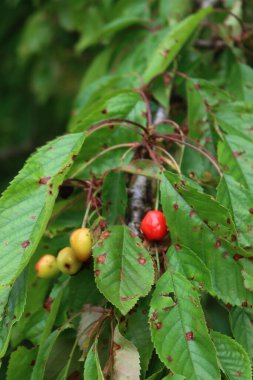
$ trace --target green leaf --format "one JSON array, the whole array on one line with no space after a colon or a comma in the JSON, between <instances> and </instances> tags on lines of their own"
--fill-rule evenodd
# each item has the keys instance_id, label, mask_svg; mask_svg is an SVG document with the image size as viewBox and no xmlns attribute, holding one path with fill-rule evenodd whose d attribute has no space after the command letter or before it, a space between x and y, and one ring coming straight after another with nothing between
<instances>
[{"instance_id":1,"label":"green leaf","mask_svg":"<svg viewBox=\"0 0 253 380\"><path fill-rule=\"evenodd\" d=\"M227 208L230 210L234 220L238 234L238 239L240 244L245 247L253 247L253 233L252 235L253 227L253 197L251 192L246 188L235 180L229 175L224 175L221 179L217 191L217 200Z\"/></svg>"},{"instance_id":2,"label":"green leaf","mask_svg":"<svg viewBox=\"0 0 253 380\"><path fill-rule=\"evenodd\" d=\"M39 348L38 353L33 370L31 380L43 380L44 376L45 368L51 351L57 339L64 329L68 328L68 326L67 325L59 329L58 329L51 333Z\"/></svg>"},{"instance_id":3,"label":"green leaf","mask_svg":"<svg viewBox=\"0 0 253 380\"><path fill-rule=\"evenodd\" d=\"M11 331L14 324L19 321L23 313L25 307L27 291L27 270L24 270L15 282L14 285L10 291L8 300L1 319L0 320L0 358L3 357L8 347Z\"/></svg>"},{"instance_id":4,"label":"green leaf","mask_svg":"<svg viewBox=\"0 0 253 380\"><path fill-rule=\"evenodd\" d=\"M193 288L191 283L180 274L166 271L158 281L152 297L149 317L150 317L151 336L160 359L169 368L174 372L184 376L190 380L197 380L201 378L213 380L220 379L219 371L214 347L209 336L204 316L198 296L197 291Z\"/></svg>"},{"instance_id":5,"label":"green leaf","mask_svg":"<svg viewBox=\"0 0 253 380\"><path fill-rule=\"evenodd\" d=\"M253 327L252 323L253 317L253 312L244 308L234 307L230 312L230 322L233 335L237 342L241 344L244 348L248 354L252 361L253 359Z\"/></svg>"},{"instance_id":6,"label":"green leaf","mask_svg":"<svg viewBox=\"0 0 253 380\"><path fill-rule=\"evenodd\" d=\"M246 259L242 259L241 258L240 263L242 267L242 278L243 276L244 284L245 288L251 290L249 291L253 291L253 265L252 261Z\"/></svg>"},{"instance_id":7,"label":"green leaf","mask_svg":"<svg viewBox=\"0 0 253 380\"><path fill-rule=\"evenodd\" d=\"M15 380L26 379L26 380L30 379L37 352L37 349L32 349L30 350L23 346L19 346L17 350L13 352L12 352L8 365L7 375L7 379L5 380Z\"/></svg>"},{"instance_id":8,"label":"green leaf","mask_svg":"<svg viewBox=\"0 0 253 380\"><path fill-rule=\"evenodd\" d=\"M57 283L56 283L51 292L49 298L52 303L50 306L50 312L48 317L46 321L45 327L41 337L40 340L39 344L42 345L47 338L51 331L55 323L55 322L62 298L66 288L69 282L69 279L66 279L65 276L62 276Z\"/></svg>"},{"instance_id":9,"label":"green leaf","mask_svg":"<svg viewBox=\"0 0 253 380\"><path fill-rule=\"evenodd\" d=\"M230 175L238 182L247 188L251 191L253 190L253 184L252 169L251 164L253 160L253 143L248 139L243 138L236 135L226 135L223 142L220 142L218 146L218 155L219 161L222 165L225 173Z\"/></svg>"},{"instance_id":10,"label":"green leaf","mask_svg":"<svg viewBox=\"0 0 253 380\"><path fill-rule=\"evenodd\" d=\"M252 133L253 117L253 109L252 105L248 105L244 103L236 102L238 103L232 103L226 104L225 109L224 106L218 107L215 113L215 117L220 128L228 134L236 135L252 141L253 139Z\"/></svg>"},{"instance_id":11,"label":"green leaf","mask_svg":"<svg viewBox=\"0 0 253 380\"><path fill-rule=\"evenodd\" d=\"M216 332L212 331L211 334L212 339L215 345L216 350L220 365L220 367L227 377L228 379L235 380L239 378L243 380L252 380L252 370L249 357L243 348L236 341L229 337L223 334Z\"/></svg>"},{"instance_id":12,"label":"green leaf","mask_svg":"<svg viewBox=\"0 0 253 380\"><path fill-rule=\"evenodd\" d=\"M84 379L100 380L104 380L104 378L100 364L97 349L97 338L89 351L87 357L85 361L84 370Z\"/></svg>"},{"instance_id":13,"label":"green leaf","mask_svg":"<svg viewBox=\"0 0 253 380\"><path fill-rule=\"evenodd\" d=\"M140 175L152 178L159 179L161 178L161 170L152 160L144 159L141 159L137 160L132 160L129 164L121 166L119 169L120 170L128 173Z\"/></svg>"},{"instance_id":14,"label":"green leaf","mask_svg":"<svg viewBox=\"0 0 253 380\"><path fill-rule=\"evenodd\" d=\"M190 249L181 245L171 245L167 253L167 257L170 265L170 268L174 271L180 273L195 284L196 288L202 291L207 289L211 295L213 291L212 286L211 274L209 270L206 266L204 262L197 256L197 254Z\"/></svg>"},{"instance_id":15,"label":"green leaf","mask_svg":"<svg viewBox=\"0 0 253 380\"><path fill-rule=\"evenodd\" d=\"M196 29L199 25L203 18L212 12L212 8L206 8L201 10L195 14L188 17L172 28L160 43L156 50L152 52L152 56L149 61L148 65L143 75L144 82L147 83L151 81L154 77L161 73L167 68L177 55L191 35Z\"/></svg>"},{"instance_id":16,"label":"green leaf","mask_svg":"<svg viewBox=\"0 0 253 380\"><path fill-rule=\"evenodd\" d=\"M83 143L84 135L80 133L67 135L58 138L41 148L33 155L28 160L24 167L8 188L4 193L0 201L0 240L1 244L0 257L1 275L0 284L2 287L12 284L27 264L38 244L41 238L51 214L58 191L58 187L62 182L75 157ZM17 232L13 237L13 231Z\"/></svg>"},{"instance_id":17,"label":"green leaf","mask_svg":"<svg viewBox=\"0 0 253 380\"><path fill-rule=\"evenodd\" d=\"M113 171L106 175L104 182L103 181L102 193L103 211L103 215L106 219L109 224L116 224L120 222L120 217L124 219L127 203L127 198L126 183L124 173L123 173Z\"/></svg>"},{"instance_id":18,"label":"green leaf","mask_svg":"<svg viewBox=\"0 0 253 380\"><path fill-rule=\"evenodd\" d=\"M148 311L150 300L149 295L147 298L141 299L132 311L127 317L127 323L126 336L135 346L138 350L140 356L141 372L145 375L154 349L150 333L148 321Z\"/></svg>"},{"instance_id":19,"label":"green leaf","mask_svg":"<svg viewBox=\"0 0 253 380\"><path fill-rule=\"evenodd\" d=\"M83 131L94 124L100 121L111 118L128 118L129 114L134 113L135 108L138 112L137 104L139 102L144 105L143 101L138 93L127 89L125 90L118 90L112 91L97 101L93 103L83 107L77 115L73 117L69 127L70 131L75 132ZM144 121L144 118L140 113L139 117L141 117Z\"/></svg>"},{"instance_id":20,"label":"green leaf","mask_svg":"<svg viewBox=\"0 0 253 380\"><path fill-rule=\"evenodd\" d=\"M113 379L126 380L130 379L133 380L140 380L140 371L139 354L136 348L132 342L128 341L125 337L120 334L118 326L116 326L114 334L114 342L115 346L114 361L113 375Z\"/></svg>"},{"instance_id":21,"label":"green leaf","mask_svg":"<svg viewBox=\"0 0 253 380\"><path fill-rule=\"evenodd\" d=\"M227 86L230 92L239 100L244 100L250 102L252 102L253 90L253 71L251 67L247 65L235 63L232 68L228 80L228 86Z\"/></svg>"},{"instance_id":22,"label":"green leaf","mask_svg":"<svg viewBox=\"0 0 253 380\"><path fill-rule=\"evenodd\" d=\"M161 186L161 199L163 208L170 231L172 242L189 248L195 252L205 264L211 273L212 279L212 286L216 295L226 303L234 305L253 305L253 294L244 288L243 279L241 273L241 266L238 260L240 256L250 257L251 253L239 248L236 244L236 235L231 216L228 211L208 195L201 193L184 183L182 184L179 177L168 172L163 175Z\"/></svg>"},{"instance_id":23,"label":"green leaf","mask_svg":"<svg viewBox=\"0 0 253 380\"><path fill-rule=\"evenodd\" d=\"M95 246L93 250L95 277L98 288L110 302L116 306L124 316L134 306L140 297L146 296L149 292L154 281L154 271L153 262L149 253L143 246L139 238L135 236L133 232L126 226L112 226L109 230L104 232L101 237L99 242Z\"/></svg>"}]
</instances>

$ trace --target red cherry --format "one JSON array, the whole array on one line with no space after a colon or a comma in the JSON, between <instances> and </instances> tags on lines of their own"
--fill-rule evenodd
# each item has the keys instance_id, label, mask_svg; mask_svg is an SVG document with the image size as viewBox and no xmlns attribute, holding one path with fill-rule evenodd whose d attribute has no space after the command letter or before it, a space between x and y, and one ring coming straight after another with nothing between
<instances>
[{"instance_id":1,"label":"red cherry","mask_svg":"<svg viewBox=\"0 0 253 380\"><path fill-rule=\"evenodd\" d=\"M155 210L151 210L146 214L142 220L140 227L141 230L145 236L148 240L154 240L158 241L163 239L167 232L166 220L164 215L161 211Z\"/></svg>"}]
</instances>

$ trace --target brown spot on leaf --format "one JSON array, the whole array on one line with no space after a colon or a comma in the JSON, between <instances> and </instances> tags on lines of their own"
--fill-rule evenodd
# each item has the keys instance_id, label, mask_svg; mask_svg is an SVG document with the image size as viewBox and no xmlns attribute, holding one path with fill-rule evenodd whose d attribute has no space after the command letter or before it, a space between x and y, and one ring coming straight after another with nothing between
<instances>
[{"instance_id":1,"label":"brown spot on leaf","mask_svg":"<svg viewBox=\"0 0 253 380\"><path fill-rule=\"evenodd\" d=\"M243 307L248 307L248 302L246 300L242 302L241 305Z\"/></svg>"},{"instance_id":2,"label":"brown spot on leaf","mask_svg":"<svg viewBox=\"0 0 253 380\"><path fill-rule=\"evenodd\" d=\"M30 364L32 367L34 366L36 362L35 359L33 359Z\"/></svg>"},{"instance_id":3,"label":"brown spot on leaf","mask_svg":"<svg viewBox=\"0 0 253 380\"><path fill-rule=\"evenodd\" d=\"M53 299L50 297L49 297L44 301L43 306L43 308L49 312L51 311L51 306L53 302Z\"/></svg>"},{"instance_id":4,"label":"brown spot on leaf","mask_svg":"<svg viewBox=\"0 0 253 380\"><path fill-rule=\"evenodd\" d=\"M193 340L193 333L194 332L190 331L185 334L187 342L188 341Z\"/></svg>"},{"instance_id":5,"label":"brown spot on leaf","mask_svg":"<svg viewBox=\"0 0 253 380\"><path fill-rule=\"evenodd\" d=\"M142 314L146 315L148 312L145 308L143 311L142 309Z\"/></svg>"},{"instance_id":6,"label":"brown spot on leaf","mask_svg":"<svg viewBox=\"0 0 253 380\"><path fill-rule=\"evenodd\" d=\"M112 231L107 231L103 232L103 233L100 238L101 240L105 240L106 239L110 236L111 232Z\"/></svg>"},{"instance_id":7,"label":"brown spot on leaf","mask_svg":"<svg viewBox=\"0 0 253 380\"><path fill-rule=\"evenodd\" d=\"M136 234L130 229L129 228L129 233L132 238L136 238Z\"/></svg>"},{"instance_id":8,"label":"brown spot on leaf","mask_svg":"<svg viewBox=\"0 0 253 380\"><path fill-rule=\"evenodd\" d=\"M100 112L103 114L107 114L108 112L108 110L107 109L104 109Z\"/></svg>"},{"instance_id":9,"label":"brown spot on leaf","mask_svg":"<svg viewBox=\"0 0 253 380\"><path fill-rule=\"evenodd\" d=\"M156 325L155 325L157 330L158 330L162 328L162 323L161 322L157 322Z\"/></svg>"},{"instance_id":10,"label":"brown spot on leaf","mask_svg":"<svg viewBox=\"0 0 253 380\"><path fill-rule=\"evenodd\" d=\"M237 240L237 239L236 235L232 234L234 235L231 235L231 241L233 242Z\"/></svg>"},{"instance_id":11,"label":"brown spot on leaf","mask_svg":"<svg viewBox=\"0 0 253 380\"><path fill-rule=\"evenodd\" d=\"M221 241L219 240L218 239L215 243L215 247L218 248L222 247L221 246Z\"/></svg>"},{"instance_id":12,"label":"brown spot on leaf","mask_svg":"<svg viewBox=\"0 0 253 380\"><path fill-rule=\"evenodd\" d=\"M72 155L72 160L74 161L76 159L77 155Z\"/></svg>"},{"instance_id":13,"label":"brown spot on leaf","mask_svg":"<svg viewBox=\"0 0 253 380\"><path fill-rule=\"evenodd\" d=\"M236 371L235 376L237 377L241 377L242 376L242 372L240 371Z\"/></svg>"},{"instance_id":14,"label":"brown spot on leaf","mask_svg":"<svg viewBox=\"0 0 253 380\"><path fill-rule=\"evenodd\" d=\"M139 264L144 265L146 264L146 260L142 254L140 252L138 260Z\"/></svg>"},{"instance_id":15,"label":"brown spot on leaf","mask_svg":"<svg viewBox=\"0 0 253 380\"><path fill-rule=\"evenodd\" d=\"M167 358L167 359L169 362L173 362L173 359L171 355L170 354Z\"/></svg>"},{"instance_id":16,"label":"brown spot on leaf","mask_svg":"<svg viewBox=\"0 0 253 380\"><path fill-rule=\"evenodd\" d=\"M44 185L48 183L51 178L50 176L48 177L44 177L42 178L38 181L40 185Z\"/></svg>"},{"instance_id":17,"label":"brown spot on leaf","mask_svg":"<svg viewBox=\"0 0 253 380\"><path fill-rule=\"evenodd\" d=\"M174 206L173 207L175 211L177 211L179 207L177 203L176 203L172 205Z\"/></svg>"},{"instance_id":18,"label":"brown spot on leaf","mask_svg":"<svg viewBox=\"0 0 253 380\"><path fill-rule=\"evenodd\" d=\"M177 252L178 251L182 249L182 248L179 244L175 244L175 248Z\"/></svg>"},{"instance_id":19,"label":"brown spot on leaf","mask_svg":"<svg viewBox=\"0 0 253 380\"><path fill-rule=\"evenodd\" d=\"M96 261L98 262L96 263L103 264L104 264L106 259L106 253L101 254L100 256L98 256Z\"/></svg>"},{"instance_id":20,"label":"brown spot on leaf","mask_svg":"<svg viewBox=\"0 0 253 380\"><path fill-rule=\"evenodd\" d=\"M25 240L27 241L24 241L21 245L23 249L25 249L30 245L30 241L29 240Z\"/></svg>"},{"instance_id":21,"label":"brown spot on leaf","mask_svg":"<svg viewBox=\"0 0 253 380\"><path fill-rule=\"evenodd\" d=\"M98 277L100 275L101 271L99 270L95 270L95 276Z\"/></svg>"},{"instance_id":22,"label":"brown spot on leaf","mask_svg":"<svg viewBox=\"0 0 253 380\"><path fill-rule=\"evenodd\" d=\"M250 208L249 211L250 214L253 214L253 208Z\"/></svg>"},{"instance_id":23,"label":"brown spot on leaf","mask_svg":"<svg viewBox=\"0 0 253 380\"><path fill-rule=\"evenodd\" d=\"M227 224L231 224L231 222L230 218L227 218Z\"/></svg>"},{"instance_id":24,"label":"brown spot on leaf","mask_svg":"<svg viewBox=\"0 0 253 380\"><path fill-rule=\"evenodd\" d=\"M195 216L196 215L196 211L192 209L189 214L189 215L191 218Z\"/></svg>"},{"instance_id":25,"label":"brown spot on leaf","mask_svg":"<svg viewBox=\"0 0 253 380\"><path fill-rule=\"evenodd\" d=\"M150 319L152 321L154 321L158 319L158 314L157 310L155 310L152 315Z\"/></svg>"},{"instance_id":26,"label":"brown spot on leaf","mask_svg":"<svg viewBox=\"0 0 253 380\"><path fill-rule=\"evenodd\" d=\"M168 54L170 50L171 49L165 49L167 48L163 49L163 52L162 50L161 55L165 58L167 58Z\"/></svg>"},{"instance_id":27,"label":"brown spot on leaf","mask_svg":"<svg viewBox=\"0 0 253 380\"><path fill-rule=\"evenodd\" d=\"M241 255L237 253L237 255L236 253L233 257L233 259L236 261L240 260L243 256L241 256Z\"/></svg>"}]
</instances>

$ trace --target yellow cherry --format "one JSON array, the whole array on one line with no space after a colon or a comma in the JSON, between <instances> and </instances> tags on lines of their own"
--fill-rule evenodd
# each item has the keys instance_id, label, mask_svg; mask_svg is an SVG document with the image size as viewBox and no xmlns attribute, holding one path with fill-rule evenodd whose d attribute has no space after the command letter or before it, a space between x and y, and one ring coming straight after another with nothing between
<instances>
[{"instance_id":1,"label":"yellow cherry","mask_svg":"<svg viewBox=\"0 0 253 380\"><path fill-rule=\"evenodd\" d=\"M80 269L82 265L82 264L76 257L73 250L69 247L66 247L59 251L59 252L57 256L57 264L60 271L64 273L72 275L73 274L77 273Z\"/></svg>"},{"instance_id":2,"label":"yellow cherry","mask_svg":"<svg viewBox=\"0 0 253 380\"><path fill-rule=\"evenodd\" d=\"M70 244L78 260L83 261L87 261L91 255L92 247L92 240L90 232L91 231L87 228L79 228L72 233L70 237Z\"/></svg>"},{"instance_id":3,"label":"yellow cherry","mask_svg":"<svg viewBox=\"0 0 253 380\"><path fill-rule=\"evenodd\" d=\"M47 255L42 256L38 262L36 263L35 268L38 277L43 278L50 278L56 276L59 272L58 265L57 267L57 262L55 256L49 254L45 254Z\"/></svg>"}]
</instances>

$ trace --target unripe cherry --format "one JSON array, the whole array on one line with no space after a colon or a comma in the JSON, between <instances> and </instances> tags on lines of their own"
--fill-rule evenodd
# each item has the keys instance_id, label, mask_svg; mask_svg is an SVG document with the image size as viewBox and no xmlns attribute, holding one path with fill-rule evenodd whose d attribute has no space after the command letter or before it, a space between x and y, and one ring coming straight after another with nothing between
<instances>
[{"instance_id":1,"label":"unripe cherry","mask_svg":"<svg viewBox=\"0 0 253 380\"><path fill-rule=\"evenodd\" d=\"M166 220L164 215L161 211L157 210L151 210L146 214L142 220L140 227L141 230L147 239L153 241L157 241L162 240L165 236L167 232Z\"/></svg>"},{"instance_id":2,"label":"unripe cherry","mask_svg":"<svg viewBox=\"0 0 253 380\"><path fill-rule=\"evenodd\" d=\"M77 273L80 269L82 265L82 264L76 257L73 250L69 247L66 247L59 251L59 252L57 256L57 264L60 271L66 274L70 274L71 275Z\"/></svg>"},{"instance_id":3,"label":"unripe cherry","mask_svg":"<svg viewBox=\"0 0 253 380\"><path fill-rule=\"evenodd\" d=\"M56 257L52 255L48 254L47 254L43 256L42 256L38 262L36 263L35 268L38 277L43 278L51 278L55 276L59 273L59 270L57 264Z\"/></svg>"},{"instance_id":4,"label":"unripe cherry","mask_svg":"<svg viewBox=\"0 0 253 380\"><path fill-rule=\"evenodd\" d=\"M72 233L70 237L70 243L71 247L73 250L77 259L81 261L87 261L91 255L92 247L92 240L90 232L91 231L87 228L79 228Z\"/></svg>"}]
</instances>

